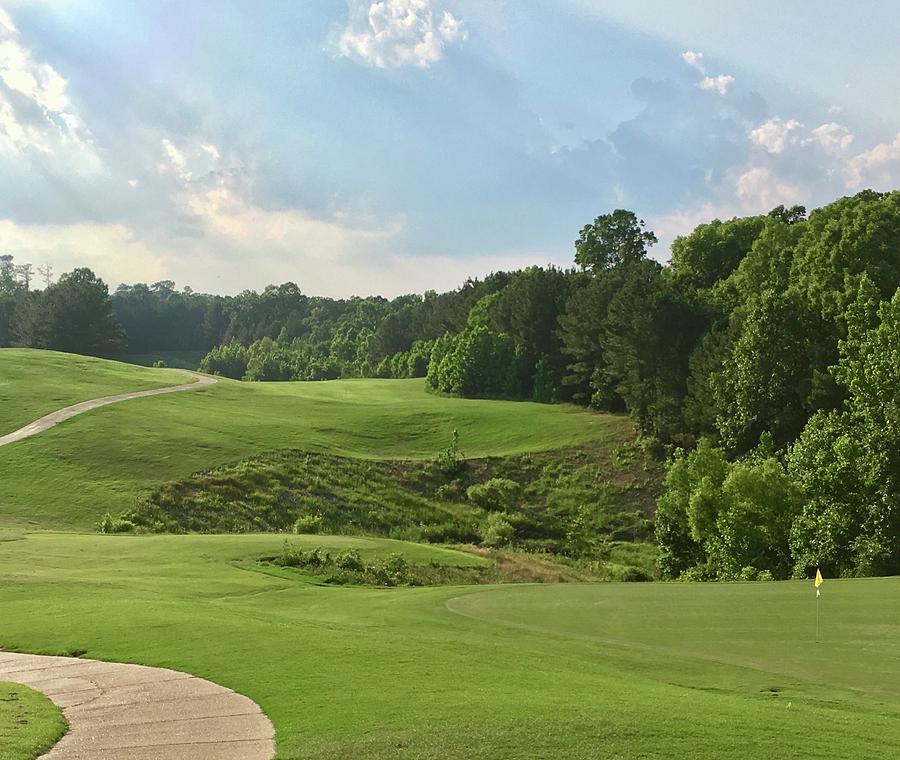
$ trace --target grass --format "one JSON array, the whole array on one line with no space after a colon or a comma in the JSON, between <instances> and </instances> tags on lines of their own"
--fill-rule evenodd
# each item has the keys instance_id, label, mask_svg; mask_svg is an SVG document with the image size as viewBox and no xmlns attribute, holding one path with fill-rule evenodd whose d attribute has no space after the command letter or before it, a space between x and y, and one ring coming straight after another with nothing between
<instances>
[{"instance_id":1,"label":"grass","mask_svg":"<svg viewBox=\"0 0 900 760\"><path fill-rule=\"evenodd\" d=\"M60 739L67 729L67 725L60 710L47 697L20 684L0 682L0 760L33 760L48 750Z\"/></svg>"},{"instance_id":2,"label":"grass","mask_svg":"<svg viewBox=\"0 0 900 760\"><path fill-rule=\"evenodd\" d=\"M900 751L900 627L900 579L827 580L822 594L822 643L814 644L815 603L811 583L703 584L603 584L405 588L329 587L253 570L258 557L280 552L280 536L121 536L29 534L0 545L0 648L55 654L85 650L88 657L178 668L221 683L255 699L275 723L279 760L307 758L541 758L730 759L836 757L847 758L896 757ZM377 539L314 536L292 538L300 548L356 549L366 557L401 551L410 562L472 563L478 558L441 549Z\"/></svg>"},{"instance_id":3,"label":"grass","mask_svg":"<svg viewBox=\"0 0 900 760\"><path fill-rule=\"evenodd\" d=\"M128 392L182 384L190 381L183 375L161 370L140 368L108 360L49 351L0 348L0 435L11 432L49 413L81 401Z\"/></svg>"},{"instance_id":4,"label":"grass","mask_svg":"<svg viewBox=\"0 0 900 760\"><path fill-rule=\"evenodd\" d=\"M201 350L186 350L184 351L162 351L144 354L127 354L114 357L116 361L147 367L152 367L155 363L162 361L166 367L193 370L197 370L206 352Z\"/></svg>"},{"instance_id":5,"label":"grass","mask_svg":"<svg viewBox=\"0 0 900 760\"><path fill-rule=\"evenodd\" d=\"M446 398L426 393L423 380L369 380L297 383L241 383L221 379L217 384L187 393L138 399L92 411L27 440L0 448L0 526L39 526L68 529L92 529L105 513L121 514L162 482L183 479L195 472L278 449L299 449L365 459L429 459L448 445L453 429L458 429L463 453L470 457L508 455L555 449L587 443L614 446L634 438L633 426L627 417L592 413L569 406ZM53 383L52 377L37 376L29 393L39 399ZM150 371L128 367L127 372Z\"/></svg>"}]
</instances>

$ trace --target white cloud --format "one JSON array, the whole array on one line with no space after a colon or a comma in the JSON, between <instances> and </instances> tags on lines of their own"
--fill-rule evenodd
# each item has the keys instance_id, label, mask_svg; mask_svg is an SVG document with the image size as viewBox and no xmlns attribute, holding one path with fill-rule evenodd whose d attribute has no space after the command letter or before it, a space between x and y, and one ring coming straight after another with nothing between
<instances>
[{"instance_id":1,"label":"white cloud","mask_svg":"<svg viewBox=\"0 0 900 760\"><path fill-rule=\"evenodd\" d=\"M367 10L364 4L351 13L351 17L338 42L339 55L355 58L376 68L394 68L410 65L421 68L427 68L441 59L446 45L455 41L465 39L466 33L461 21L445 10L441 12L438 20L429 0L380 0L369 5Z\"/></svg>"},{"instance_id":2,"label":"white cloud","mask_svg":"<svg viewBox=\"0 0 900 760\"><path fill-rule=\"evenodd\" d=\"M33 150L44 154L54 152L83 165L86 155L94 165L97 160L90 143L90 135L80 119L72 111L72 105L67 94L67 81L49 64L36 60L31 52L22 42L18 31L8 14L0 8L0 150L7 153L18 154ZM23 113L28 109L35 110L42 118L35 119L33 114ZM73 146L80 155L72 156Z\"/></svg>"},{"instance_id":3,"label":"white cloud","mask_svg":"<svg viewBox=\"0 0 900 760\"><path fill-rule=\"evenodd\" d=\"M894 189L900 184L900 132L890 142L879 144L870 149L855 156L848 161L846 169L847 187L853 189L867 187L886 191Z\"/></svg>"},{"instance_id":4,"label":"white cloud","mask_svg":"<svg viewBox=\"0 0 900 760\"><path fill-rule=\"evenodd\" d=\"M690 50L686 50L681 55L682 60L689 66L704 76L697 84L700 89L704 90L717 92L720 95L725 95L735 80L733 76L727 74L723 74L712 76L708 76L703 53L698 51Z\"/></svg>"},{"instance_id":5,"label":"white cloud","mask_svg":"<svg viewBox=\"0 0 900 760\"><path fill-rule=\"evenodd\" d=\"M844 126L834 122L828 122L812 130L812 138L809 139L818 144L828 155L837 156L844 154L847 150L854 139L854 135Z\"/></svg>"},{"instance_id":6,"label":"white cloud","mask_svg":"<svg viewBox=\"0 0 900 760\"><path fill-rule=\"evenodd\" d=\"M13 255L17 260L36 264L50 263L59 273L86 265L105 278L110 285L120 282L153 281L164 278L169 270L162 255L137 238L132 230L125 225L84 223L63 225L20 225L8 220L0 220L0 250Z\"/></svg>"},{"instance_id":7,"label":"white cloud","mask_svg":"<svg viewBox=\"0 0 900 760\"><path fill-rule=\"evenodd\" d=\"M785 121L776 117L765 122L750 132L750 138L752 142L762 147L770 153L781 154L790 143L797 141L798 137L795 133L804 128L799 121L792 119Z\"/></svg>"},{"instance_id":8,"label":"white cloud","mask_svg":"<svg viewBox=\"0 0 900 760\"><path fill-rule=\"evenodd\" d=\"M8 13L2 8L0 8L0 30L15 34L18 31Z\"/></svg>"},{"instance_id":9,"label":"white cloud","mask_svg":"<svg viewBox=\"0 0 900 760\"><path fill-rule=\"evenodd\" d=\"M765 212L781 204L788 206L804 203L808 195L806 189L799 186L780 176L770 168L754 167L749 169L739 176L735 184L736 197L739 202L742 212L749 214Z\"/></svg>"},{"instance_id":10,"label":"white cloud","mask_svg":"<svg viewBox=\"0 0 900 760\"><path fill-rule=\"evenodd\" d=\"M682 59L690 66L703 74L707 73L703 62L703 53L691 50L686 50L681 55Z\"/></svg>"},{"instance_id":11,"label":"white cloud","mask_svg":"<svg viewBox=\"0 0 900 760\"><path fill-rule=\"evenodd\" d=\"M733 76L729 75L720 75L716 76L705 76L698 84L700 89L717 92L720 95L725 95L735 80Z\"/></svg>"}]
</instances>

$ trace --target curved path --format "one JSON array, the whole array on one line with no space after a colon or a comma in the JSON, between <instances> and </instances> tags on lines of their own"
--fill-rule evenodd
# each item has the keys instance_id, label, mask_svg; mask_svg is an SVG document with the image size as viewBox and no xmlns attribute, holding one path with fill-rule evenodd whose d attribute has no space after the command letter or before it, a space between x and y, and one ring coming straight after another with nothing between
<instances>
[{"instance_id":1,"label":"curved path","mask_svg":"<svg viewBox=\"0 0 900 760\"><path fill-rule=\"evenodd\" d=\"M195 378L195 382L191 383L115 395L84 401L51 413L13 432L0 437L0 447L33 436L75 416L100 407L128 400L150 396L194 390L198 388L211 385L217 382L215 378L186 371L179 371Z\"/></svg>"},{"instance_id":2,"label":"curved path","mask_svg":"<svg viewBox=\"0 0 900 760\"><path fill-rule=\"evenodd\" d=\"M257 705L248 698L216 684L178 671L81 659L0 652L0 680L20 683L42 692L61 708L69 724L69 731L54 748L42 756L42 760L271 760L275 751L273 726Z\"/></svg>"}]
</instances>

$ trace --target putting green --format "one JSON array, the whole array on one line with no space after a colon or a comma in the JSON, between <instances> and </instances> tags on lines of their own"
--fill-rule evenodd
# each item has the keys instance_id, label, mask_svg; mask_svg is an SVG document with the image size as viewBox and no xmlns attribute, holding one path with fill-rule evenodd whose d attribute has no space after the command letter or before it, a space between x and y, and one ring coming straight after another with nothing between
<instances>
[{"instance_id":1,"label":"putting green","mask_svg":"<svg viewBox=\"0 0 900 760\"><path fill-rule=\"evenodd\" d=\"M85 650L88 657L169 667L190 672L245 693L261 706L276 726L279 758L522 758L727 758L894 757L900 755L900 626L896 612L900 580L826 581L822 602L824 644L814 645L814 598L809 583L730 584L651 584L469 588L333 588L253 571L253 557L280 550L280 536L117 536L32 534L0 544L0 646L54 655ZM299 546L357 547L365 553L408 552L419 560L473 561L465 556L429 547L342 537L295 537Z\"/></svg>"}]
</instances>

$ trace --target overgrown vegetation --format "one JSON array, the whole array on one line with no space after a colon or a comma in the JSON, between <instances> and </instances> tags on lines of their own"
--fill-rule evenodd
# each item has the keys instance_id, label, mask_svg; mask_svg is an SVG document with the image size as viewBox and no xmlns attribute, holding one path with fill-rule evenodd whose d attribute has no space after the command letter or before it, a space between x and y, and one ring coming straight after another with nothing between
<instances>
[{"instance_id":1,"label":"overgrown vegetation","mask_svg":"<svg viewBox=\"0 0 900 760\"><path fill-rule=\"evenodd\" d=\"M652 537L651 517L659 482L658 466L634 444L623 444L613 450L589 446L519 456L470 460L462 459L455 437L449 448L431 462L393 462L361 460L300 451L280 451L211 470L160 487L119 520L106 519L100 528L111 531L130 528L155 532L214 532L286 531L381 535L397 539L438 543L467 543L550 552L576 557L603 558L610 540L646 541Z\"/></svg>"},{"instance_id":2,"label":"overgrown vegetation","mask_svg":"<svg viewBox=\"0 0 900 760\"><path fill-rule=\"evenodd\" d=\"M381 556L364 557L354 548L333 553L320 547L305 550L286 538L279 555L260 557L262 567L290 568L298 573L297 578L333 585L414 586L489 584L512 582L541 583L545 582L624 581L645 581L654 579L655 556L651 546L644 544L644 551L636 550L640 545L622 542L611 542L606 558L586 560L542 553L472 547L458 547L483 559L477 564L446 563L435 560L424 562L410 562L401 553L391 552Z\"/></svg>"}]
</instances>

